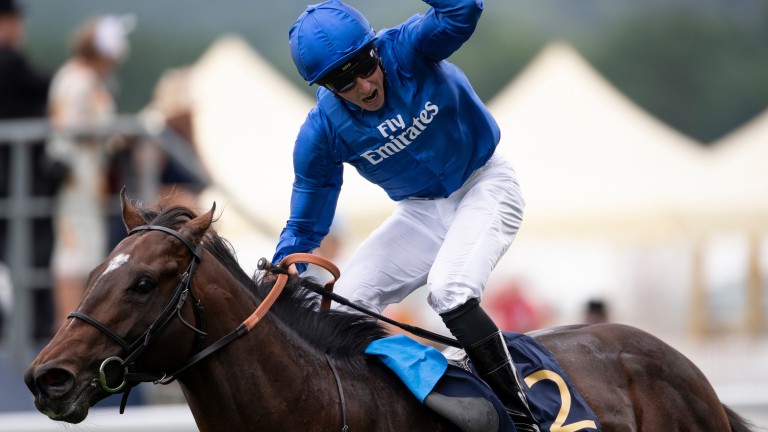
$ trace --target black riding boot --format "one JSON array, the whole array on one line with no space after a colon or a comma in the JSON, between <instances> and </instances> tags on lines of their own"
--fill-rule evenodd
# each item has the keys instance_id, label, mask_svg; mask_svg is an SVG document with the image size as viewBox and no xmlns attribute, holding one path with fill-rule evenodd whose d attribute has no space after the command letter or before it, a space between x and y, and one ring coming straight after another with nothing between
<instances>
[{"instance_id":1,"label":"black riding boot","mask_svg":"<svg viewBox=\"0 0 768 432\"><path fill-rule=\"evenodd\" d=\"M472 299L460 307L440 315L447 327L462 345L481 378L489 385L504 405L517 430L524 432L540 432L539 427L529 408L527 400L523 392L516 368L507 349L503 336L497 327L479 305L478 299Z\"/></svg>"}]
</instances>

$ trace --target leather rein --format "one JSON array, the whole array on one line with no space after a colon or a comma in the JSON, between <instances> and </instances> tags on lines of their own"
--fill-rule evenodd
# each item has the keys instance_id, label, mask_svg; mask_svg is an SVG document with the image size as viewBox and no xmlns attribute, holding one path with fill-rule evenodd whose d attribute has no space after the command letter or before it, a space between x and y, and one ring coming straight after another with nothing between
<instances>
[{"instance_id":1,"label":"leather rein","mask_svg":"<svg viewBox=\"0 0 768 432\"><path fill-rule=\"evenodd\" d=\"M99 376L90 384L95 386L97 380L104 391L113 394L123 392L120 408L120 414L124 412L130 390L142 382L152 382L156 384L170 384L180 374L200 361L247 333L256 326L269 310L285 287L288 277L287 273L279 273L272 289L253 313L231 332L209 346L203 348L206 337L204 307L190 288L191 281L202 257L200 244L194 245L177 231L166 227L154 225L141 225L129 231L128 236L145 231L160 231L176 237L191 251L192 258L188 267L183 274L169 301L161 313L146 330L134 343L130 344L105 325L88 314L78 311L71 312L68 317L82 320L98 329L121 347L126 355L125 359L115 356L104 359L99 369ZM178 319L196 334L196 344L193 354L174 373L141 373L133 372L136 359L156 340L172 321L174 317ZM325 285L326 290L331 291L340 274L338 268L330 261L314 255L298 253L285 257L279 266L286 271L292 264L301 262L318 265L330 272L334 278ZM105 369L111 363L118 363L123 372L122 382L116 386L111 386L107 381ZM196 327L187 323L181 315L182 308L191 297L197 321ZM322 307L327 308L330 302L324 299Z\"/></svg>"}]
</instances>

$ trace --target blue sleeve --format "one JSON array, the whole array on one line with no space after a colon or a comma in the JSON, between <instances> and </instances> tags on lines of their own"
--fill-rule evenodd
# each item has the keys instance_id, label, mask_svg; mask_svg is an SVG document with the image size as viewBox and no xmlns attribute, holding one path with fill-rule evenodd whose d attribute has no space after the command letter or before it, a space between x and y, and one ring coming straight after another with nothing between
<instances>
[{"instance_id":1,"label":"blue sleeve","mask_svg":"<svg viewBox=\"0 0 768 432\"><path fill-rule=\"evenodd\" d=\"M293 253L308 253L318 247L329 230L332 223L343 178L343 167L341 161L337 161L330 141L317 111L313 110L301 128L294 148L293 159L295 176L292 191L289 220L282 232L272 261L276 264L286 256Z\"/></svg>"},{"instance_id":2,"label":"blue sleeve","mask_svg":"<svg viewBox=\"0 0 768 432\"><path fill-rule=\"evenodd\" d=\"M403 45L413 47L422 55L436 62L447 58L462 46L473 34L484 7L483 0L423 0L432 7L426 14L413 17L405 23L401 34Z\"/></svg>"}]
</instances>

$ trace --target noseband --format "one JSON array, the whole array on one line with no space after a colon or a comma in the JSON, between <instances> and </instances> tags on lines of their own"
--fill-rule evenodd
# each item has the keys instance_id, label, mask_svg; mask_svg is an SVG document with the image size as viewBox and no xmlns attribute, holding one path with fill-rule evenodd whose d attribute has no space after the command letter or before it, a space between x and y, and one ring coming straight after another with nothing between
<instances>
[{"instance_id":1,"label":"noseband","mask_svg":"<svg viewBox=\"0 0 768 432\"><path fill-rule=\"evenodd\" d=\"M119 345L127 356L124 360L116 355L103 361L99 370L99 379L102 389L110 393L118 393L124 390L129 380L135 382L125 390L127 396L129 389L140 381L141 376L133 376L128 370L133 369L135 360L155 341L171 322L174 317L178 318L185 326L195 332L196 338L194 352L199 352L204 345L206 334L204 309L200 301L189 287L193 276L201 259L201 249L200 245L195 246L186 238L176 231L162 226L150 225L144 225L132 229L128 234L129 236L143 231L161 231L174 236L185 244L192 254L192 258L189 265L177 285L170 300L161 313L142 335L138 337L136 341L131 344L96 319L85 313L78 311L71 312L67 317L81 319L99 330ZM119 367L124 368L123 380L117 387L111 387L107 382L105 369L108 364L119 362ZM189 297L193 302L193 307L196 317L196 326L191 325L182 317L181 312ZM166 379L161 375L157 383L167 384L171 382L174 378Z\"/></svg>"}]
</instances>

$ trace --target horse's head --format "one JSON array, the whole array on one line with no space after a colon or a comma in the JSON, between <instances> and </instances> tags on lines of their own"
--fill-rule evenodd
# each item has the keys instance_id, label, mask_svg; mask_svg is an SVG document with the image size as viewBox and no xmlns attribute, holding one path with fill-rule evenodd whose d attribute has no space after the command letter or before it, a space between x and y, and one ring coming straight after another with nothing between
<instances>
[{"instance_id":1,"label":"horse's head","mask_svg":"<svg viewBox=\"0 0 768 432\"><path fill-rule=\"evenodd\" d=\"M135 369L143 371L170 372L189 356L202 332L200 319L191 304L195 297L186 289L201 252L200 246L213 220L213 209L198 217L188 210L170 226L148 226L144 217L125 197L121 194L124 224L130 233L89 276L85 295L79 307L25 372L25 382L34 395L36 408L53 419L76 423L86 418L90 406L113 393L124 391L126 371Z\"/></svg>"}]
</instances>

